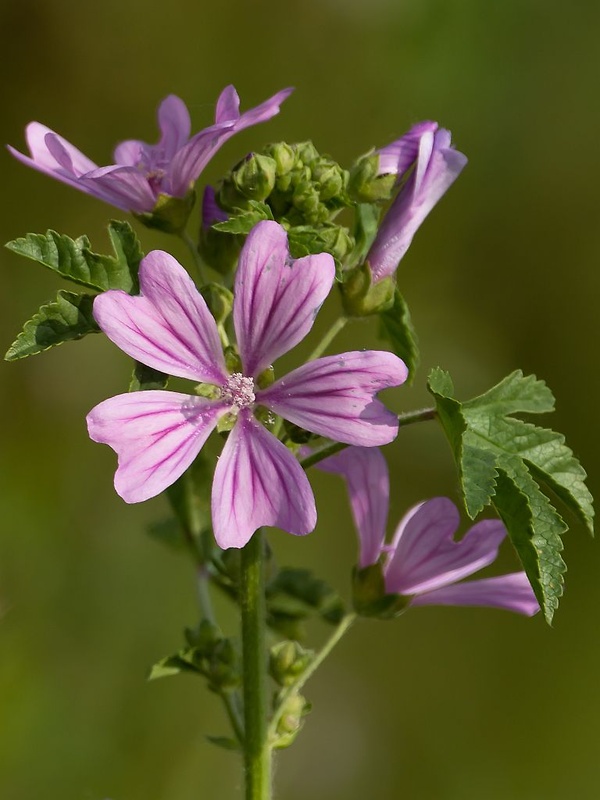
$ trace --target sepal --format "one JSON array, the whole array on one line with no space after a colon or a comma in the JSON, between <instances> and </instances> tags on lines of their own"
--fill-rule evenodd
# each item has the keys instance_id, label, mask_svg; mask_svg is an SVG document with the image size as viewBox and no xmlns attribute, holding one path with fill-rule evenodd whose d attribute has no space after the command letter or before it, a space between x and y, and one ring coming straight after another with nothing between
<instances>
[{"instance_id":1,"label":"sepal","mask_svg":"<svg viewBox=\"0 0 600 800\"><path fill-rule=\"evenodd\" d=\"M144 213L134 213L135 217L148 228L160 230L164 232L179 235L184 231L195 202L195 190L191 190L183 197L175 197L165 194L160 194L152 211Z\"/></svg>"},{"instance_id":2,"label":"sepal","mask_svg":"<svg viewBox=\"0 0 600 800\"><path fill-rule=\"evenodd\" d=\"M383 571L380 562L361 569L356 568L353 573L352 585L353 605L356 612L360 616L376 618L384 620L395 618L405 611L411 599L400 595L386 593Z\"/></svg>"},{"instance_id":3,"label":"sepal","mask_svg":"<svg viewBox=\"0 0 600 800\"><path fill-rule=\"evenodd\" d=\"M393 277L386 278L373 285L371 272L368 264L364 263L345 274L345 280L341 287L343 307L347 315L353 317L364 317L390 310L394 304L395 284Z\"/></svg>"}]
</instances>

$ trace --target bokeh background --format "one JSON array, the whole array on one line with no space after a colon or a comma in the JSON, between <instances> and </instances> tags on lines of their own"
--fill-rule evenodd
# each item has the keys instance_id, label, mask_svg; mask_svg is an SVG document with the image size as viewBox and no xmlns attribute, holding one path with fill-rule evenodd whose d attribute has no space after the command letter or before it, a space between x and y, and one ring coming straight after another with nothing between
<instances>
[{"instance_id":1,"label":"bokeh background","mask_svg":"<svg viewBox=\"0 0 600 800\"><path fill-rule=\"evenodd\" d=\"M246 152L269 141L311 139L346 165L358 154L393 140L417 120L433 118L452 130L456 145L469 156L470 165L420 231L398 274L422 341L423 365L415 388L398 390L390 400L402 411L426 404L425 376L434 364L449 368L462 398L480 392L517 367L545 378L557 396L557 412L546 423L565 433L598 492L598 301L600 289L598 174L600 5L593 2L546 0L309 0L206 3L178 0L159 5L133 0L73 4L70 0L1 0L1 140L22 148L24 124L34 118L57 130L99 163L109 163L112 146L122 138L155 139L155 105L169 92L179 93L190 106L195 129L208 125L219 90L233 81L247 108L288 84L298 87L279 117L232 139L204 173L213 181ZM188 677L146 683L148 665L179 647L181 628L197 619L191 566L145 536L147 523L167 513L162 499L129 508L112 491L113 453L87 439L83 417L93 405L126 386L130 363L101 336L0 368L0 795L8 800L225 800L242 796L237 757L209 746L203 735L226 733L222 711L200 682ZM360 623L307 687L315 707L296 745L277 759L278 797L288 800L480 800L592 799L600 796L599 549L576 524L565 538L568 588L553 628L500 611L425 608L413 611L393 623ZM86 231L98 251L106 250L109 207L23 167L3 153L0 239L51 228L76 236ZM315 533L299 541L274 530L270 538L281 562L310 565L346 592L356 544L341 485L331 476L314 476L321 521ZM442 433L432 424L404 431L388 451L393 479L392 523L416 500L439 493L456 497L456 478ZM6 251L1 259L0 340L7 349L23 322L62 285L51 273ZM166 247L186 259L179 243L141 229L145 248ZM350 329L338 340L339 349L355 346L357 331ZM515 558L507 547L497 570L515 568ZM363 323L363 344L376 344L374 327ZM233 626L231 611L221 604L226 626Z\"/></svg>"}]
</instances>

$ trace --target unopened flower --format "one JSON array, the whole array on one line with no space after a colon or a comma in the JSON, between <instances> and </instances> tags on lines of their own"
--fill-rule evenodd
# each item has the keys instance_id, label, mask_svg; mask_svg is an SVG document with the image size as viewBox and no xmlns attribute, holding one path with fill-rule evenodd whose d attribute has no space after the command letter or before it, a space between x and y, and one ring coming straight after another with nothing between
<instances>
[{"instance_id":1,"label":"unopened flower","mask_svg":"<svg viewBox=\"0 0 600 800\"><path fill-rule=\"evenodd\" d=\"M499 546L507 533L502 521L491 519L482 520L471 527L459 542L453 538L461 520L458 510L449 498L438 497L417 505L404 516L397 527L391 545L384 544L389 504L389 476L386 461L377 448L350 447L320 463L319 467L325 471L340 474L346 479L353 516L359 536L360 546L359 568L364 569L382 560L385 594L403 596L411 606L435 605L484 606L502 608L530 616L540 609L524 571L494 577L464 582L460 581L492 563L497 558Z\"/></svg>"},{"instance_id":2,"label":"unopened flower","mask_svg":"<svg viewBox=\"0 0 600 800\"><path fill-rule=\"evenodd\" d=\"M386 215L366 258L371 270L373 284L378 282L394 273L410 245L414 235L429 213L458 176L467 162L466 156L451 147L451 135L448 130L439 128L437 123L426 121L416 125L402 137L377 152L379 159L378 173L397 175L397 182L407 177Z\"/></svg>"},{"instance_id":3,"label":"unopened flower","mask_svg":"<svg viewBox=\"0 0 600 800\"><path fill-rule=\"evenodd\" d=\"M114 152L115 164L103 167L98 166L62 137L38 122L32 122L25 128L30 157L9 146L9 151L21 162L121 209L142 214L152 212L161 196L184 198L207 164L221 146L234 134L252 125L268 120L279 112L280 105L291 93L292 89L282 90L258 106L240 114L238 93L231 84L223 90L216 104L215 124L190 137L191 123L186 105L178 96L170 95L162 101L158 109L158 124L161 135L160 141L154 146L138 140L129 140L119 143Z\"/></svg>"},{"instance_id":4,"label":"unopened flower","mask_svg":"<svg viewBox=\"0 0 600 800\"><path fill-rule=\"evenodd\" d=\"M310 533L316 522L314 498L304 471L290 450L261 423L254 413L262 407L311 432L346 443L369 447L391 442L397 434L398 418L374 397L381 389L403 383L408 375L404 363L392 353L375 351L348 352L311 361L262 389L258 377L278 358L302 340L312 327L316 313L330 291L336 274L333 259L329 254L312 255L296 260L290 258L285 230L275 221L262 221L251 230L241 252L234 287L233 320L241 364L241 370L228 373L215 321L189 276L173 257L161 251L150 252L140 264L140 296L114 290L98 296L94 304L95 319L109 338L131 357L159 371L216 387L210 397L157 390L123 394L100 403L87 415L90 438L110 445L119 456L114 488L127 503L139 502L156 495L173 483L190 465L221 418L230 414L235 420L217 464L212 491L212 515L215 538L222 548L243 546L260 525L274 525L295 534Z\"/></svg>"}]
</instances>

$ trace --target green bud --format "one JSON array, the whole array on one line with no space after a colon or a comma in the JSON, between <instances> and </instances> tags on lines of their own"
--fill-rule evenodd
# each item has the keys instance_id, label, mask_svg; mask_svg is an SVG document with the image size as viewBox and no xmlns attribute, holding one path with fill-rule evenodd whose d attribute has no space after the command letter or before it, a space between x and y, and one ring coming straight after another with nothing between
<instances>
[{"instance_id":1,"label":"green bud","mask_svg":"<svg viewBox=\"0 0 600 800\"><path fill-rule=\"evenodd\" d=\"M293 148L296 154L296 160L302 164L306 165L307 167L311 167L315 161L316 161L321 157L311 140L305 142L294 144Z\"/></svg>"},{"instance_id":2,"label":"green bud","mask_svg":"<svg viewBox=\"0 0 600 800\"><path fill-rule=\"evenodd\" d=\"M312 176L313 180L318 186L319 195L322 203L340 195L344 191L348 173L343 170L339 165L330 159L322 158L312 169Z\"/></svg>"},{"instance_id":3,"label":"green bud","mask_svg":"<svg viewBox=\"0 0 600 800\"><path fill-rule=\"evenodd\" d=\"M293 193L292 202L295 208L302 212L305 219L308 223L319 221L320 201L318 190L310 181L302 181L296 187Z\"/></svg>"},{"instance_id":4,"label":"green bud","mask_svg":"<svg viewBox=\"0 0 600 800\"><path fill-rule=\"evenodd\" d=\"M323 241L324 245L323 249L330 254L340 262L343 262L346 256L354 247L354 239L351 237L346 228L335 225L331 225L320 230L320 235Z\"/></svg>"},{"instance_id":5,"label":"green bud","mask_svg":"<svg viewBox=\"0 0 600 800\"><path fill-rule=\"evenodd\" d=\"M196 628L185 628L185 637L189 645L196 648L202 656L208 656L214 649L214 648L223 638L222 632L217 625L207 619L203 619Z\"/></svg>"},{"instance_id":6,"label":"green bud","mask_svg":"<svg viewBox=\"0 0 600 800\"><path fill-rule=\"evenodd\" d=\"M207 672L208 684L208 688L212 691L219 693L226 691L230 691L238 687L241 683L240 657L237 648L231 639L222 639L214 646Z\"/></svg>"},{"instance_id":7,"label":"green bud","mask_svg":"<svg viewBox=\"0 0 600 800\"><path fill-rule=\"evenodd\" d=\"M223 324L229 316L231 312L233 303L233 296L232 292L221 284L213 283L209 283L202 287L200 291L218 325Z\"/></svg>"},{"instance_id":8,"label":"green bud","mask_svg":"<svg viewBox=\"0 0 600 800\"><path fill-rule=\"evenodd\" d=\"M276 167L276 173L278 178L287 175L293 168L296 162L296 154L293 147L284 142L270 144L263 150L264 154L271 157L275 161Z\"/></svg>"},{"instance_id":9,"label":"green bud","mask_svg":"<svg viewBox=\"0 0 600 800\"><path fill-rule=\"evenodd\" d=\"M393 306L395 286L394 278L390 276L374 284L372 282L372 276L368 264L364 263L349 272L341 287L343 307L347 315L353 317L362 317L389 310Z\"/></svg>"},{"instance_id":10,"label":"green bud","mask_svg":"<svg viewBox=\"0 0 600 800\"><path fill-rule=\"evenodd\" d=\"M274 188L277 168L275 160L271 157L259 154L251 154L233 173L233 181L239 193L248 199L261 201L266 199Z\"/></svg>"},{"instance_id":11,"label":"green bud","mask_svg":"<svg viewBox=\"0 0 600 800\"><path fill-rule=\"evenodd\" d=\"M396 176L392 174L378 175L379 163L379 156L373 153L359 158L352 167L349 175L348 190L353 199L363 203L382 202L390 199L396 182Z\"/></svg>"},{"instance_id":12,"label":"green bud","mask_svg":"<svg viewBox=\"0 0 600 800\"><path fill-rule=\"evenodd\" d=\"M386 594L383 572L380 563L354 570L352 586L354 608L358 615L369 617L375 617L381 619L390 619L398 616L408 607L409 599L401 595Z\"/></svg>"},{"instance_id":13,"label":"green bud","mask_svg":"<svg viewBox=\"0 0 600 800\"><path fill-rule=\"evenodd\" d=\"M269 662L269 672L272 678L281 686L289 686L304 672L314 658L314 651L306 650L296 641L282 641L271 648Z\"/></svg>"},{"instance_id":14,"label":"green bud","mask_svg":"<svg viewBox=\"0 0 600 800\"><path fill-rule=\"evenodd\" d=\"M272 745L274 748L281 749L288 747L292 744L301 729L303 722L303 717L307 715L311 710L311 706L301 694L293 694L285 700L283 710L277 726L276 738Z\"/></svg>"},{"instance_id":15,"label":"green bud","mask_svg":"<svg viewBox=\"0 0 600 800\"><path fill-rule=\"evenodd\" d=\"M184 230L195 202L195 190L190 190L184 198L174 197L161 193L152 212L140 213L133 214L141 223L150 228L157 229L168 233L179 234Z\"/></svg>"}]
</instances>

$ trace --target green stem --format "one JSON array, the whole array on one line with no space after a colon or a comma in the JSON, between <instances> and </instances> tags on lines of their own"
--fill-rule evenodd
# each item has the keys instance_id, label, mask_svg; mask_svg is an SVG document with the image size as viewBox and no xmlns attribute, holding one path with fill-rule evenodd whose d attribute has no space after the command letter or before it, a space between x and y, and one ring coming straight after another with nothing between
<instances>
[{"instance_id":1,"label":"green stem","mask_svg":"<svg viewBox=\"0 0 600 800\"><path fill-rule=\"evenodd\" d=\"M190 235L186 231L182 231L180 237L186 245L192 256L198 279L200 285L204 285L206 281L204 274L204 265L197 248L196 244Z\"/></svg>"},{"instance_id":2,"label":"green stem","mask_svg":"<svg viewBox=\"0 0 600 800\"><path fill-rule=\"evenodd\" d=\"M305 470L325 459L345 449L349 445L339 442L334 442L309 455L300 461L301 465ZM402 413L398 415L400 427L404 427L419 422L431 420L436 418L437 413L435 408L428 408L410 412Z\"/></svg>"},{"instance_id":3,"label":"green stem","mask_svg":"<svg viewBox=\"0 0 600 800\"><path fill-rule=\"evenodd\" d=\"M240 589L242 628L244 706L245 733L244 748L246 787L246 800L271 800L271 753L267 738L267 689L266 624L263 532L259 529L241 551L241 584Z\"/></svg>"},{"instance_id":4,"label":"green stem","mask_svg":"<svg viewBox=\"0 0 600 800\"><path fill-rule=\"evenodd\" d=\"M337 335L344 327L348 321L348 317L342 316L336 320L320 342L310 355L307 360L310 361L314 360L321 356L322 354Z\"/></svg>"},{"instance_id":5,"label":"green stem","mask_svg":"<svg viewBox=\"0 0 600 800\"><path fill-rule=\"evenodd\" d=\"M274 713L268 730L269 740L275 740L277 736L277 728L282 715L285 709L286 703L291 697L298 693L309 679L314 673L353 624L357 617L356 613L350 613L343 617L331 636L322 648L315 656L309 665L293 683L285 689L281 696L279 705Z\"/></svg>"}]
</instances>

